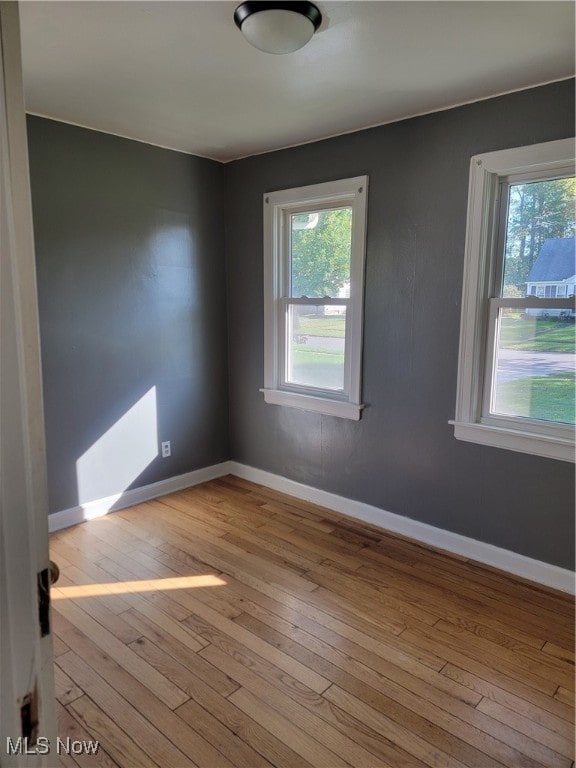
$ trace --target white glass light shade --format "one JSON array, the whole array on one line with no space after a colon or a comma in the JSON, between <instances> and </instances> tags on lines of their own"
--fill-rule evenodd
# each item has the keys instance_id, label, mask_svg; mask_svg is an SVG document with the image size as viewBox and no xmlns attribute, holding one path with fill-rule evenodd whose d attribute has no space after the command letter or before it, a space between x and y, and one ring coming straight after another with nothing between
<instances>
[{"instance_id":1,"label":"white glass light shade","mask_svg":"<svg viewBox=\"0 0 576 768\"><path fill-rule=\"evenodd\" d=\"M299 13L281 9L272 9L255 12L243 20L241 28L242 33L249 43L261 51L274 54L284 54L294 52L308 43L312 37L315 31L313 23L306 17Z\"/></svg>"}]
</instances>

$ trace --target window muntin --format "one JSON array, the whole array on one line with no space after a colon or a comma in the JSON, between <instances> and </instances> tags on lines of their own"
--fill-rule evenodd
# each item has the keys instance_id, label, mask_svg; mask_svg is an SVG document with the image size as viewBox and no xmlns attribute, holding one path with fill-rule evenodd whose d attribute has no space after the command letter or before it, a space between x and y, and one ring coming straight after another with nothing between
<instances>
[{"instance_id":1,"label":"window muntin","mask_svg":"<svg viewBox=\"0 0 576 768\"><path fill-rule=\"evenodd\" d=\"M574 415L568 404L574 355L573 343L576 306L574 299L574 195L574 139L554 142L474 156L471 162L456 411L455 436L460 439L574 462ZM544 273L533 266L547 241L562 241L565 249L564 272L560 275ZM521 220L519 213L532 215L531 221ZM531 258L519 259L522 248ZM524 210L518 208L523 194ZM566 408L558 407L558 401L565 402ZM549 346L554 342L560 344L554 350ZM513 337L520 329L522 338ZM550 195L557 200L550 206ZM509 375L516 368L516 378ZM566 285L565 293L558 288Z\"/></svg>"},{"instance_id":2,"label":"window muntin","mask_svg":"<svg viewBox=\"0 0 576 768\"><path fill-rule=\"evenodd\" d=\"M265 385L263 390L266 401L358 419L360 414L360 381L367 176L268 194L264 197L265 231Z\"/></svg>"}]
</instances>

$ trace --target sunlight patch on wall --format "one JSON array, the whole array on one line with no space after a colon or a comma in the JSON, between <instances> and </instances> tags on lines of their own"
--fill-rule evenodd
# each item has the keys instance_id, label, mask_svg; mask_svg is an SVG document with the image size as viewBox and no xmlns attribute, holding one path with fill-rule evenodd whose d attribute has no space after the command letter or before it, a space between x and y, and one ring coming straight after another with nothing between
<instances>
[{"instance_id":1,"label":"sunlight patch on wall","mask_svg":"<svg viewBox=\"0 0 576 768\"><path fill-rule=\"evenodd\" d=\"M85 519L104 514L111 509L122 495L158 455L157 408L156 387L153 387L141 398L76 461L79 506L84 506ZM98 504L98 511L91 510L89 506L90 502L106 498L106 510Z\"/></svg>"}]
</instances>

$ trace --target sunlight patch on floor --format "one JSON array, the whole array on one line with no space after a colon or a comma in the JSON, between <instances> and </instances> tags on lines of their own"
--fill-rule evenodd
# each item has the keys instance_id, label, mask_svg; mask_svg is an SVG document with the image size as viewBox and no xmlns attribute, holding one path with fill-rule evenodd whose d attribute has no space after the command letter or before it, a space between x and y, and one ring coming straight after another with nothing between
<instances>
[{"instance_id":1,"label":"sunlight patch on floor","mask_svg":"<svg viewBox=\"0 0 576 768\"><path fill-rule=\"evenodd\" d=\"M52 600L70 599L86 597L104 596L124 594L130 592L143 592L166 591L185 589L221 586L226 585L226 581L215 575L208 574L202 575L130 581L56 587L51 590L51 596Z\"/></svg>"}]
</instances>

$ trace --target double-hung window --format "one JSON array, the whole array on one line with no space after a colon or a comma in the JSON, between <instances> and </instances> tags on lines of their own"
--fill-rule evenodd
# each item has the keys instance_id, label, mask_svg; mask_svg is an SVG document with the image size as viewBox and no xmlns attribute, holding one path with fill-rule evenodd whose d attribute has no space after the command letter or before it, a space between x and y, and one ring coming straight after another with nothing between
<instances>
[{"instance_id":1,"label":"double-hung window","mask_svg":"<svg viewBox=\"0 0 576 768\"><path fill-rule=\"evenodd\" d=\"M361 386L362 337L366 220L367 176L358 177L266 194L264 200L265 374L263 391L266 402L358 420L362 409L360 398Z\"/></svg>"},{"instance_id":2,"label":"double-hung window","mask_svg":"<svg viewBox=\"0 0 576 768\"><path fill-rule=\"evenodd\" d=\"M474 156L471 162L466 251L463 292L455 434L458 439L574 462L576 316L575 193L574 140L563 140Z\"/></svg>"}]
</instances>

